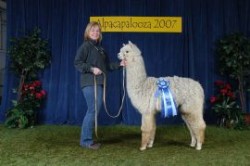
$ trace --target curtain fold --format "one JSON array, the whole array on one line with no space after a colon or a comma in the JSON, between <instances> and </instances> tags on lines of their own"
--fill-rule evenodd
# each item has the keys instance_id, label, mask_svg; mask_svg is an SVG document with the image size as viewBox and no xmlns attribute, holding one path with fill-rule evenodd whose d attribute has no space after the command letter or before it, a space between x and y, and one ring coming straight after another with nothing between
<instances>
[{"instance_id":1,"label":"curtain fold","mask_svg":"<svg viewBox=\"0 0 250 166\"><path fill-rule=\"evenodd\" d=\"M174 76L174 75L192 78L200 82L204 88L206 97L205 118L207 122L213 121L214 116L209 109L209 104L208 99L213 93L214 86L213 82L217 79L221 78L216 65L217 58L214 52L215 42L217 40L226 34L233 32L242 32L248 36L250 35L250 2L246 0L178 0L174 1L170 0L160 0L156 1L148 0L112 0L108 1L100 0L76 0L72 1L64 0L7 0L8 46L10 38L23 36L29 32L35 27L39 27L42 33L42 37L48 41L52 56L52 61L51 65L39 73L39 77L42 81L43 87L48 94L45 104L39 112L39 122L47 124L81 124L86 110L86 104L81 91L79 83L79 74L75 69L73 63L77 48L80 46L83 40L83 32L88 22L90 16L180 16L183 20L183 33L103 33L103 45L109 55L111 61L118 61L117 55L123 43L127 43L129 40L136 44L141 50L145 63L146 70L148 75L157 77L164 76ZM120 106L123 92L122 85L122 70L109 73L106 99L109 110L112 115L116 114ZM115 119L108 117L104 110L100 111L99 120L100 125L122 124L137 125L141 123L141 116L131 104L130 100L126 94L122 113L119 117ZM8 68L5 73L3 102L0 108L0 122L4 122L6 110L11 107L11 100L16 99L12 91L18 84L18 79ZM180 116L172 118L163 119L157 116L157 123L164 124L182 123ZM7 68L9 66L9 59L7 56L6 61Z\"/></svg>"}]
</instances>

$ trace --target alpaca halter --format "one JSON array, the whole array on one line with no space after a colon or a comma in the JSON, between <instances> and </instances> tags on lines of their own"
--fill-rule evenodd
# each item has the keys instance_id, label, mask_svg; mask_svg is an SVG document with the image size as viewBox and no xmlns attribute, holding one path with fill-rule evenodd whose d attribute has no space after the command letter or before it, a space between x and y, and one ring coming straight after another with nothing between
<instances>
[{"instance_id":1,"label":"alpaca halter","mask_svg":"<svg viewBox=\"0 0 250 166\"><path fill-rule=\"evenodd\" d=\"M123 95L121 104L118 111L117 115L114 115L114 116L110 114L107 108L106 99L106 75L103 71L104 80L103 81L103 87L104 85L103 92L103 98L104 108L108 116L112 118L117 118L121 113L123 104L124 102L126 89L125 91L125 67L123 67ZM94 98L95 102L95 134L98 139L97 126L98 128L98 121L97 104L97 84L96 77L94 74L94 94L95 100Z\"/></svg>"}]
</instances>

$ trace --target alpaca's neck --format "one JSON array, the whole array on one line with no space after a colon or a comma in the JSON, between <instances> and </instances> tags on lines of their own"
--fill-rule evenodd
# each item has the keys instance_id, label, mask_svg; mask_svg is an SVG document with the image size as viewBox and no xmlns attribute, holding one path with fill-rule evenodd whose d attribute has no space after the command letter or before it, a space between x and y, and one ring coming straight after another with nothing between
<instances>
[{"instance_id":1,"label":"alpaca's neck","mask_svg":"<svg viewBox=\"0 0 250 166\"><path fill-rule=\"evenodd\" d=\"M133 88L137 88L141 86L145 81L147 77L147 76L143 59L141 58L143 57L137 57L136 62L133 62L133 64L128 65L126 68L127 75L126 73L127 79L127 86Z\"/></svg>"}]
</instances>

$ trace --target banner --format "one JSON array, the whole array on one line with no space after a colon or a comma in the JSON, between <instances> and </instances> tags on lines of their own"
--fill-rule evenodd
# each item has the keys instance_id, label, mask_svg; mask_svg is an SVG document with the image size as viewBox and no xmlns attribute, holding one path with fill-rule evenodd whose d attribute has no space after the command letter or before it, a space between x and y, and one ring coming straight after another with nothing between
<instances>
[{"instance_id":1,"label":"banner","mask_svg":"<svg viewBox=\"0 0 250 166\"><path fill-rule=\"evenodd\" d=\"M166 33L181 33L182 31L182 17L147 17L119 16L103 16L105 17L97 16L92 16L91 18L90 16L90 21L96 21L100 23L102 28L102 32L141 32Z\"/></svg>"}]
</instances>

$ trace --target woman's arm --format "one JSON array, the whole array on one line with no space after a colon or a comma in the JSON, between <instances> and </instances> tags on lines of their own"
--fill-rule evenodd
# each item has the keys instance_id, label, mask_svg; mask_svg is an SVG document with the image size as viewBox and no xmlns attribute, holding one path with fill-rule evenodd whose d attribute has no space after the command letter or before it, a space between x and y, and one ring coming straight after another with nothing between
<instances>
[{"instance_id":1,"label":"woman's arm","mask_svg":"<svg viewBox=\"0 0 250 166\"><path fill-rule=\"evenodd\" d=\"M85 72L91 72L91 65L87 63L88 53L89 52L87 46L84 44L82 44L77 51L77 53L75 57L74 64L75 68L80 72L84 73Z\"/></svg>"}]
</instances>

